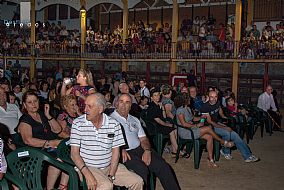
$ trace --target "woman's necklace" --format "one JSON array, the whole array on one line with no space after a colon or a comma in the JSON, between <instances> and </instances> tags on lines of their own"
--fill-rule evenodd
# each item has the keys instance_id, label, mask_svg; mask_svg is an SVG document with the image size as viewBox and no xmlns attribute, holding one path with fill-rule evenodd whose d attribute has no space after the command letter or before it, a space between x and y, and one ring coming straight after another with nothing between
<instances>
[{"instance_id":1,"label":"woman's necklace","mask_svg":"<svg viewBox=\"0 0 284 190\"><path fill-rule=\"evenodd\" d=\"M42 121L42 120L39 113L37 113L34 117L32 116L33 119L41 124L43 128L44 133L47 133L48 131L47 127L46 127Z\"/></svg>"}]
</instances>

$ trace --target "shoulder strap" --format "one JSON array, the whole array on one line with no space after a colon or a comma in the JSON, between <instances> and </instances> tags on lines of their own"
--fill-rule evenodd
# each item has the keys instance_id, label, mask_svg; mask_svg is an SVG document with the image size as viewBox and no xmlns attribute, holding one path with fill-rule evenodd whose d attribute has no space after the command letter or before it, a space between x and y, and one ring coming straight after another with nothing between
<instances>
[{"instance_id":1,"label":"shoulder strap","mask_svg":"<svg viewBox=\"0 0 284 190\"><path fill-rule=\"evenodd\" d=\"M125 132L123 125L120 123L119 123L121 127L123 137L125 141L125 145L121 146L120 149L128 149L129 147Z\"/></svg>"}]
</instances>

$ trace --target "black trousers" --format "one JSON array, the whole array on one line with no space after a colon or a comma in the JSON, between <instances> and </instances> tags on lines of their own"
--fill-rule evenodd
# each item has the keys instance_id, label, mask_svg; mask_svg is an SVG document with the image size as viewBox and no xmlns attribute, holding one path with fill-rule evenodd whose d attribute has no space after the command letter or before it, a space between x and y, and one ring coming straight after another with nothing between
<instances>
[{"instance_id":1,"label":"black trousers","mask_svg":"<svg viewBox=\"0 0 284 190\"><path fill-rule=\"evenodd\" d=\"M180 190L180 188L174 172L167 162L160 156L156 153L157 152L152 151L151 156L151 162L149 166L148 166L143 162L142 157L144 151L141 146L140 146L135 149L127 151L131 158L131 160L128 160L125 164L126 167L130 170L132 170L141 177L144 181L145 185L145 189L150 190L149 186L150 184L149 182L150 172L153 172L159 179L164 189L165 190Z\"/></svg>"}]
</instances>

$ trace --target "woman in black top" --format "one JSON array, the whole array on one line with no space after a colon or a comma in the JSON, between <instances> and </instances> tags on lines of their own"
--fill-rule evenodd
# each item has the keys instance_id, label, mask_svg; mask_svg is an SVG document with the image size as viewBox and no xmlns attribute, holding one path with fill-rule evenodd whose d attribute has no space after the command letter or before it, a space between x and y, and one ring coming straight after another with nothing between
<instances>
[{"instance_id":1,"label":"woman in black top","mask_svg":"<svg viewBox=\"0 0 284 190\"><path fill-rule=\"evenodd\" d=\"M39 111L39 99L37 94L33 91L27 91L23 96L23 103L24 113L20 119L18 128L18 132L21 136L24 143L25 144L32 147L36 147L41 148L45 150L54 152L60 142L57 135L63 130L60 125L49 113L50 109L48 104L45 104L44 108L44 112ZM47 190L53 189L57 178L60 174L60 170L50 165L48 169L47 184ZM62 172L62 178L61 180L62 184L67 184L68 180L68 176Z\"/></svg>"},{"instance_id":2,"label":"woman in black top","mask_svg":"<svg viewBox=\"0 0 284 190\"><path fill-rule=\"evenodd\" d=\"M165 110L164 106L160 103L160 93L159 89L152 89L150 93L152 101L149 104L149 106L147 112L147 117L151 122L155 123L155 132L165 134L169 134L172 148L172 154L175 155L177 150L178 145L177 144L177 134L173 124L172 123L168 123L164 121L165 116L163 115L163 111L165 115Z\"/></svg>"}]
</instances>

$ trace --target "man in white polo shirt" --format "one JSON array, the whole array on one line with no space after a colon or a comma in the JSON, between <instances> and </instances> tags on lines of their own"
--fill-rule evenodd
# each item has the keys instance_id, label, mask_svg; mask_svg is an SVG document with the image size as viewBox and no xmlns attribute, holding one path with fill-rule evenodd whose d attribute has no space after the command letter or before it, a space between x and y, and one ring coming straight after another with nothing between
<instances>
[{"instance_id":1,"label":"man in white polo shirt","mask_svg":"<svg viewBox=\"0 0 284 190\"><path fill-rule=\"evenodd\" d=\"M119 147L125 144L123 137L121 128L118 122L104 114L103 112L106 106L106 102L103 95L99 93L96 93L88 96L85 101L86 106L85 109L85 114L77 118L73 121L70 138L71 150L71 157L74 162L86 179L88 190L113 190L113 185L124 186L130 190L143 190L143 180L135 173L128 171L126 167L118 163L119 159Z\"/></svg>"},{"instance_id":2,"label":"man in white polo shirt","mask_svg":"<svg viewBox=\"0 0 284 190\"><path fill-rule=\"evenodd\" d=\"M4 89L0 87L0 123L6 124L9 129L11 136L12 134L12 139L16 132L14 130L17 126L20 118L22 115L22 114L18 107L14 104L7 103L7 99L6 94Z\"/></svg>"},{"instance_id":3,"label":"man in white polo shirt","mask_svg":"<svg viewBox=\"0 0 284 190\"><path fill-rule=\"evenodd\" d=\"M129 114L130 109L132 104L131 98L128 93L119 95L116 110L110 116L114 118L123 126L128 146L128 149L122 149L122 157L123 161L128 169L135 171L138 175L142 177L145 183L146 188L144 189L148 190L150 189L149 184L149 171L153 172L159 179L162 185L165 190L180 190L179 186L175 176L170 167L162 157L152 150L148 138L147 138L139 120L135 117Z\"/></svg>"},{"instance_id":4,"label":"man in white polo shirt","mask_svg":"<svg viewBox=\"0 0 284 190\"><path fill-rule=\"evenodd\" d=\"M273 90L272 86L270 85L268 85L263 93L259 96L258 100L257 107L261 109L266 113L270 115L273 119L273 120L277 122L278 126L281 126L281 115L275 104L274 98L272 94ZM272 121L268 122L267 121L266 127L270 127L266 129L269 132L270 129L272 129ZM276 129L277 129L277 127L273 128Z\"/></svg>"}]
</instances>

